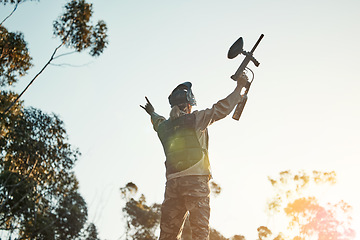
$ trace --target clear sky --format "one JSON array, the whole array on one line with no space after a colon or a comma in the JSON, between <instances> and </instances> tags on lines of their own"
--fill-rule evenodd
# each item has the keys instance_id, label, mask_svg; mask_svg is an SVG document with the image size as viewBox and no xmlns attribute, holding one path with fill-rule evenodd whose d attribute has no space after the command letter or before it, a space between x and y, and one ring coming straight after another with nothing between
<instances>
[{"instance_id":1,"label":"clear sky","mask_svg":"<svg viewBox=\"0 0 360 240\"><path fill-rule=\"evenodd\" d=\"M270 229L278 227L263 212L272 190L266 176L275 176L282 170L308 170L337 171L338 184L323 195L330 200L344 200L354 207L355 229L360 240L360 195L356 187L360 180L360 107L360 79L359 75L360 37L360 1L356 0L293 0L217 1L213 0L175 1L93 0L94 22L102 18L108 25L110 43L104 54L95 59L85 54L73 54L57 60L57 64L67 63L74 66L51 66L40 76L23 97L26 106L33 106L59 115L64 121L72 144L80 149L82 153L75 170L80 183L80 191L89 205L89 218L98 226L101 238L118 239L122 234L124 223L121 219L121 208L125 205L118 190L131 180L138 185L140 192L145 194L149 203L162 202L165 180L164 157L161 145L147 115L138 105L145 103L144 96L148 96L158 113L167 116L170 109L167 98L174 87L183 81L191 81L198 104L193 110L207 108L231 92L236 84L230 78L244 58L227 59L227 50L240 35L244 38L244 49L249 51L260 35L265 35L254 55L261 64L257 69L251 62L249 66L256 74L244 112L239 122L228 117L210 126L210 158L214 179L223 189L221 195L211 200L212 211L211 225L227 237L237 234L245 235L249 239L256 239L257 227L268 224ZM52 36L52 23L62 12L66 1L26 2L20 5L15 13L4 24L10 31L23 31L35 66L14 88L19 93L48 60L54 49L60 42ZM0 6L0 20L11 12L12 5Z\"/></svg>"}]
</instances>

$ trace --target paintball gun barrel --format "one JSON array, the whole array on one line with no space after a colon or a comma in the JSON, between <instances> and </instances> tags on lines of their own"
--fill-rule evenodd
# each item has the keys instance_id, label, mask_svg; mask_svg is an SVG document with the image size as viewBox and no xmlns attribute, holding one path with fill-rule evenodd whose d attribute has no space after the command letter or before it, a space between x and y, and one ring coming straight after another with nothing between
<instances>
[{"instance_id":1,"label":"paintball gun barrel","mask_svg":"<svg viewBox=\"0 0 360 240\"><path fill-rule=\"evenodd\" d=\"M256 67L258 67L260 63L253 57L253 54L255 50L264 36L264 34L261 34L261 35L255 44L250 52L247 52L243 50L243 40L241 36L230 48L228 52L228 58L231 59L235 58L237 55L242 54L246 56L237 70L234 75L231 76L232 79L236 81L240 78L244 71L250 61L252 61ZM239 120L245 105L247 101L247 95L252 82L252 81L247 83L245 87L246 89L241 101L236 107L234 112L232 118L236 120Z\"/></svg>"}]
</instances>

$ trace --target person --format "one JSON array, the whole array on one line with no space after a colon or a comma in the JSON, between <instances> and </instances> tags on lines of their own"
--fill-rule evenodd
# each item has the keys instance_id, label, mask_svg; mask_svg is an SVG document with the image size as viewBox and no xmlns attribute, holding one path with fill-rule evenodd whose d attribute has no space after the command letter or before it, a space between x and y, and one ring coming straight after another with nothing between
<instances>
[{"instance_id":1,"label":"person","mask_svg":"<svg viewBox=\"0 0 360 240\"><path fill-rule=\"evenodd\" d=\"M166 168L166 183L164 200L161 207L160 236L159 240L171 240L180 239L183 227L188 214L190 223L193 240L209 240L210 196L209 180L212 178L208 154L208 126L217 121L229 115L234 108L241 100L241 90L246 84L248 80L244 73L237 82L236 88L225 98L219 101L209 109L192 112L192 106L196 106L196 101L191 88L193 84L186 82L179 85L173 90L168 98L171 108L169 120L156 113L154 108L146 96L146 106L139 105L151 116L151 120L154 129L157 133L163 147L166 158L165 164Z\"/></svg>"}]
</instances>

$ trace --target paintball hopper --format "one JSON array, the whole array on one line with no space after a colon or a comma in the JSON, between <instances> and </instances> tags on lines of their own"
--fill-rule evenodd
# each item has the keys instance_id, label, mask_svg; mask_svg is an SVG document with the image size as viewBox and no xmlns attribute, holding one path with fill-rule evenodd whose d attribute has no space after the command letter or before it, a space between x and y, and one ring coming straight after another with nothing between
<instances>
[{"instance_id":1,"label":"paintball hopper","mask_svg":"<svg viewBox=\"0 0 360 240\"><path fill-rule=\"evenodd\" d=\"M228 53L227 57L230 59L236 58L235 57L243 52L243 46L244 44L243 39L241 36L230 48L228 52Z\"/></svg>"}]
</instances>

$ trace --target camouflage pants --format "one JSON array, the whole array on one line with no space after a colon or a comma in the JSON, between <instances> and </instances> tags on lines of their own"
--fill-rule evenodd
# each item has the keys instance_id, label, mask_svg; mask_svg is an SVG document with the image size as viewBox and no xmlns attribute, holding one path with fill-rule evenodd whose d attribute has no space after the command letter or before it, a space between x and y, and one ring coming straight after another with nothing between
<instances>
[{"instance_id":1,"label":"camouflage pants","mask_svg":"<svg viewBox=\"0 0 360 240\"><path fill-rule=\"evenodd\" d=\"M192 240L209 240L209 228L210 206L209 201L210 199L209 176L185 176L166 181L165 198L161 208L161 222L160 227L161 231L159 240L176 240L181 238L181 236L185 220L188 214L190 214L189 218L192 232Z\"/></svg>"}]
</instances>

